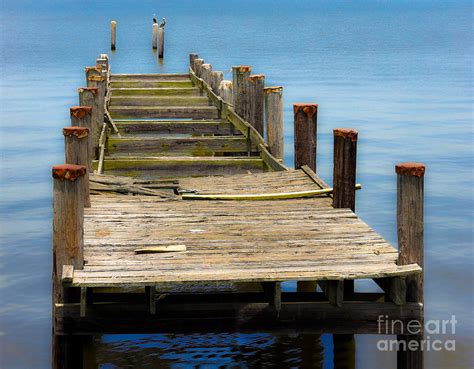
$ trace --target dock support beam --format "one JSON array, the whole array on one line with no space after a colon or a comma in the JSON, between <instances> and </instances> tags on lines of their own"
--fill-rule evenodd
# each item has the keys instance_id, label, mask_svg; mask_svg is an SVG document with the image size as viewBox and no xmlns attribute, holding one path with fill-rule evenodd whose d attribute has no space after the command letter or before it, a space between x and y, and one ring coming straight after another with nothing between
<instances>
[{"instance_id":1,"label":"dock support beam","mask_svg":"<svg viewBox=\"0 0 474 369\"><path fill-rule=\"evenodd\" d=\"M91 165L89 149L89 128L77 126L63 128L63 134L65 138L65 164L72 164L86 166L86 172L84 176L84 207L90 207L89 178L89 173Z\"/></svg>"},{"instance_id":2,"label":"dock support beam","mask_svg":"<svg viewBox=\"0 0 474 369\"><path fill-rule=\"evenodd\" d=\"M397 222L399 254L398 264L401 265L416 263L423 268L424 264L424 248L423 244L424 234L424 181L425 165L421 163L404 163L396 165L395 169L397 174ZM397 369L423 369L423 350L417 350L412 351L408 349L398 351L397 358ZM406 277L406 301L411 302L424 303L423 286L423 273ZM399 335L397 340L406 342L417 341L420 348L423 338L423 333L416 335Z\"/></svg>"},{"instance_id":3,"label":"dock support beam","mask_svg":"<svg viewBox=\"0 0 474 369\"><path fill-rule=\"evenodd\" d=\"M306 165L316 173L317 151L317 118L318 104L297 103L293 105L294 113L294 141L295 169L299 169L301 166Z\"/></svg>"},{"instance_id":4,"label":"dock support beam","mask_svg":"<svg viewBox=\"0 0 474 369\"><path fill-rule=\"evenodd\" d=\"M249 122L257 131L264 138L264 96L265 76L262 74L255 75L249 75Z\"/></svg>"},{"instance_id":5,"label":"dock support beam","mask_svg":"<svg viewBox=\"0 0 474 369\"><path fill-rule=\"evenodd\" d=\"M246 121L250 120L249 119L249 78L251 71L251 66L232 66L233 77L233 81L232 85L233 89L233 103L235 112L242 118Z\"/></svg>"},{"instance_id":6,"label":"dock support beam","mask_svg":"<svg viewBox=\"0 0 474 369\"><path fill-rule=\"evenodd\" d=\"M283 106L282 99L283 87L277 86L273 87L268 87L264 89L265 103L264 101L265 109L265 120L266 136L267 138L266 142L269 148L270 153L278 159L282 160L284 157L284 137L283 114Z\"/></svg>"},{"instance_id":7,"label":"dock support beam","mask_svg":"<svg viewBox=\"0 0 474 369\"><path fill-rule=\"evenodd\" d=\"M116 48L116 21L111 21L111 50L115 50Z\"/></svg>"},{"instance_id":8,"label":"dock support beam","mask_svg":"<svg viewBox=\"0 0 474 369\"><path fill-rule=\"evenodd\" d=\"M55 305L73 302L74 297L71 289L62 287L62 271L64 265L72 265L76 269L83 269L83 228L84 206L84 177L87 171L86 166L67 164L63 165L53 166L52 170L53 182L53 269L52 273L53 285L53 330L52 345L53 369L82 367L82 346L77 344L83 340L73 336L56 334L57 327L63 327L62 315L57 312Z\"/></svg>"}]
</instances>

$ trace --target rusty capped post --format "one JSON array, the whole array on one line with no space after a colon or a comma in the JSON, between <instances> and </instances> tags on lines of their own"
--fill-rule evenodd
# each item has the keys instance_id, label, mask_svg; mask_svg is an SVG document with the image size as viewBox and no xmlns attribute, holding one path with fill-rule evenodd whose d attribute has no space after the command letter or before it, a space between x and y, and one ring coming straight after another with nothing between
<instances>
[{"instance_id":1,"label":"rusty capped post","mask_svg":"<svg viewBox=\"0 0 474 369\"><path fill-rule=\"evenodd\" d=\"M356 130L344 128L337 128L333 130L334 137L333 176L333 208L348 208L355 212L356 161L358 133Z\"/></svg>"},{"instance_id":2,"label":"rusty capped post","mask_svg":"<svg viewBox=\"0 0 474 369\"><path fill-rule=\"evenodd\" d=\"M282 99L283 87L279 86L269 87L264 89L265 103L264 101L265 109L265 122L267 141L270 153L278 159L284 159L284 137L283 114L283 104Z\"/></svg>"},{"instance_id":3,"label":"rusty capped post","mask_svg":"<svg viewBox=\"0 0 474 369\"><path fill-rule=\"evenodd\" d=\"M424 183L425 165L421 163L413 163L409 162L399 164L394 167L397 175L397 215L398 245L399 251L398 264L403 265L415 263L424 268ZM406 286L407 290L406 301L411 302L424 303L424 281L423 272L419 274L406 276ZM423 368L423 351L419 349L412 351L408 350L399 350L397 356L397 368L401 369L416 368ZM414 336L398 335L398 340L407 342L415 340L418 341L418 347L422 347L423 333Z\"/></svg>"},{"instance_id":4,"label":"rusty capped post","mask_svg":"<svg viewBox=\"0 0 474 369\"><path fill-rule=\"evenodd\" d=\"M116 21L111 21L111 50L115 50L116 48Z\"/></svg>"},{"instance_id":5,"label":"rusty capped post","mask_svg":"<svg viewBox=\"0 0 474 369\"><path fill-rule=\"evenodd\" d=\"M89 132L92 132L93 127L92 126L92 106L75 106L70 108L71 126L77 126L89 128ZM93 135L88 135L88 142L89 158L95 158L95 149L93 139Z\"/></svg>"},{"instance_id":6,"label":"rusty capped post","mask_svg":"<svg viewBox=\"0 0 474 369\"><path fill-rule=\"evenodd\" d=\"M222 99L227 103L231 105L232 105L233 101L232 100L232 81L228 80L222 80L219 86L219 94Z\"/></svg>"},{"instance_id":7,"label":"rusty capped post","mask_svg":"<svg viewBox=\"0 0 474 369\"><path fill-rule=\"evenodd\" d=\"M263 138L264 134L264 96L265 76L262 74L255 75L249 75L249 122L258 132Z\"/></svg>"},{"instance_id":8,"label":"rusty capped post","mask_svg":"<svg viewBox=\"0 0 474 369\"><path fill-rule=\"evenodd\" d=\"M92 106L91 117L91 129L90 133L94 148L98 146L99 137L101 128L101 124L99 104L98 88L94 87L87 87L78 89L79 99L79 106ZM90 159L92 160L96 158L96 154Z\"/></svg>"},{"instance_id":9,"label":"rusty capped post","mask_svg":"<svg viewBox=\"0 0 474 369\"><path fill-rule=\"evenodd\" d=\"M240 117L247 121L248 121L249 117L249 77L251 73L251 66L232 66L233 78L233 103L235 111Z\"/></svg>"},{"instance_id":10,"label":"rusty capped post","mask_svg":"<svg viewBox=\"0 0 474 369\"><path fill-rule=\"evenodd\" d=\"M194 61L194 69L193 69L197 77L202 78L201 76L202 72L201 74L202 65L204 64L204 59L198 58L197 57Z\"/></svg>"},{"instance_id":11,"label":"rusty capped post","mask_svg":"<svg viewBox=\"0 0 474 369\"><path fill-rule=\"evenodd\" d=\"M77 126L63 128L63 134L65 138L65 163L85 166L87 169L84 178L84 207L90 207L89 178L89 173L91 165L91 160L90 158L88 138L89 134L89 128Z\"/></svg>"},{"instance_id":12,"label":"rusty capped post","mask_svg":"<svg viewBox=\"0 0 474 369\"><path fill-rule=\"evenodd\" d=\"M190 53L192 54L189 54L189 67L195 72L194 68L194 64L195 60L199 58L198 54L194 53Z\"/></svg>"},{"instance_id":13,"label":"rusty capped post","mask_svg":"<svg viewBox=\"0 0 474 369\"><path fill-rule=\"evenodd\" d=\"M157 23L153 23L152 28L152 49L156 50L157 49L158 41L158 25Z\"/></svg>"},{"instance_id":14,"label":"rusty capped post","mask_svg":"<svg viewBox=\"0 0 474 369\"><path fill-rule=\"evenodd\" d=\"M158 56L160 59L164 58L164 27L159 27L158 32Z\"/></svg>"},{"instance_id":15,"label":"rusty capped post","mask_svg":"<svg viewBox=\"0 0 474 369\"><path fill-rule=\"evenodd\" d=\"M97 117L97 125L95 128L94 139L98 144L98 139L102 125L104 121L105 109L106 79L102 74L101 68L97 66L92 67L86 67L85 70L86 76L87 86L97 88L98 92L98 99L97 104L98 108Z\"/></svg>"},{"instance_id":16,"label":"rusty capped post","mask_svg":"<svg viewBox=\"0 0 474 369\"><path fill-rule=\"evenodd\" d=\"M296 103L293 105L294 111L294 145L295 165L295 169L299 169L302 165L308 165L316 173L317 143L317 117L318 105L309 103Z\"/></svg>"}]
</instances>

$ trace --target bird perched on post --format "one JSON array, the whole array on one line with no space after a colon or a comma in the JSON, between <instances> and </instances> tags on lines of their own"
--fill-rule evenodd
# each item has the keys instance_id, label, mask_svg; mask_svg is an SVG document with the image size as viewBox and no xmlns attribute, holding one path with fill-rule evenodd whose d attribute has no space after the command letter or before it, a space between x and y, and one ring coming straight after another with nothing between
<instances>
[{"instance_id":1,"label":"bird perched on post","mask_svg":"<svg viewBox=\"0 0 474 369\"><path fill-rule=\"evenodd\" d=\"M166 19L164 18L162 18L162 20L159 25L160 28L164 28L166 23Z\"/></svg>"},{"instance_id":2,"label":"bird perched on post","mask_svg":"<svg viewBox=\"0 0 474 369\"><path fill-rule=\"evenodd\" d=\"M156 24L158 23L156 16L156 14L154 14L153 17L153 23Z\"/></svg>"}]
</instances>

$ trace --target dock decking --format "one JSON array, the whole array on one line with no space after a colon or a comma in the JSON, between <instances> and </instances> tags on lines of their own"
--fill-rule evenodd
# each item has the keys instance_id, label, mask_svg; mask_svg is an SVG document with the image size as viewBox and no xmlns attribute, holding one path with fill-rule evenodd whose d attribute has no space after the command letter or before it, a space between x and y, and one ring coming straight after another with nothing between
<instances>
[{"instance_id":1,"label":"dock decking","mask_svg":"<svg viewBox=\"0 0 474 369\"><path fill-rule=\"evenodd\" d=\"M87 175L85 194L80 185L84 172L74 166L53 168L55 182L55 214L61 215L69 202L61 197L75 193L85 205L77 204L77 218L62 229L60 218L55 218L55 275L59 283L55 284L55 335L124 331L139 331L146 320L147 329L170 330L169 321L184 319L192 326L202 327L201 318L210 326L230 320L234 326L258 327L261 322L281 327L285 322L337 333L352 331L375 332L376 316L388 313L403 320L422 319L422 299L413 299L411 290L419 283L422 267L413 256L405 257L359 218L351 209L335 205L339 187L355 197L355 184L344 178L331 189L301 158L314 168L316 158L299 155L297 170L288 168L270 150L259 131L239 111L238 88L234 88L234 101L225 100L212 76L192 65L188 73L164 75L111 74L107 58L103 57L97 69L89 68L95 75L89 88L98 90L100 98L90 117L76 113L72 122L91 128L89 136L79 129L73 134L78 140L87 136L90 156L67 164L91 164L94 172ZM352 280L373 279L385 292L380 294L355 293ZM341 130L350 143L342 154L345 159L356 141L353 131ZM299 108L310 120L314 119L315 105L295 106L295 117ZM298 281L298 292L281 292L280 282ZM209 285L241 286L234 291L213 291ZM106 122L97 119L94 110L103 104ZM344 166L343 173L355 180L355 170ZM80 236L70 239L71 223ZM306 130L309 141L314 132ZM163 252L166 247L180 251ZM69 247L62 257L61 247ZM316 281L322 291L317 293ZM217 318L210 322L213 312ZM133 311L132 317L123 314Z\"/></svg>"}]
</instances>

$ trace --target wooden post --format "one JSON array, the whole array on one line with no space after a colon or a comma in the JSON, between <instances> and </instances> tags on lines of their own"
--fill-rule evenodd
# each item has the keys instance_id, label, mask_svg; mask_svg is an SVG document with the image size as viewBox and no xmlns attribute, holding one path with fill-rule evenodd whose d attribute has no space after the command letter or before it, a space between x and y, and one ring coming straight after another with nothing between
<instances>
[{"instance_id":1,"label":"wooden post","mask_svg":"<svg viewBox=\"0 0 474 369\"><path fill-rule=\"evenodd\" d=\"M204 59L196 58L194 61L194 71L197 77L202 78L202 72L201 74L202 68L203 63L204 65Z\"/></svg>"},{"instance_id":2,"label":"wooden post","mask_svg":"<svg viewBox=\"0 0 474 369\"><path fill-rule=\"evenodd\" d=\"M207 63L206 64L202 64L201 69L201 77L205 83L206 82L209 86L210 84L210 82L212 70L212 65Z\"/></svg>"},{"instance_id":3,"label":"wooden post","mask_svg":"<svg viewBox=\"0 0 474 369\"><path fill-rule=\"evenodd\" d=\"M284 159L284 136L283 113L283 106L282 99L283 87L277 86L275 87L269 87L264 89L265 101L265 120L267 143L270 153L278 159Z\"/></svg>"},{"instance_id":4,"label":"wooden post","mask_svg":"<svg viewBox=\"0 0 474 369\"><path fill-rule=\"evenodd\" d=\"M71 336L57 336L56 331L57 327L62 325L62 316L56 313L56 304L70 302L74 296L70 288L63 288L62 279L63 266L71 265L76 269L83 269L83 230L84 196L84 176L87 172L86 167L77 165L68 164L64 165L53 166L52 170L53 182L53 270L52 274L53 284L53 335L52 340L53 368L75 368L81 365L82 348L75 345L78 341Z\"/></svg>"},{"instance_id":5,"label":"wooden post","mask_svg":"<svg viewBox=\"0 0 474 369\"><path fill-rule=\"evenodd\" d=\"M222 99L227 103L231 105L233 104L232 98L233 94L232 93L232 81L227 80L223 80L220 84L219 89L219 94Z\"/></svg>"},{"instance_id":6,"label":"wooden post","mask_svg":"<svg viewBox=\"0 0 474 369\"><path fill-rule=\"evenodd\" d=\"M88 144L89 128L77 126L63 128L63 134L65 138L65 163L85 166L87 169L84 178L84 207L90 207L89 174L91 163Z\"/></svg>"},{"instance_id":7,"label":"wooden post","mask_svg":"<svg viewBox=\"0 0 474 369\"><path fill-rule=\"evenodd\" d=\"M92 110L92 106L75 106L70 108L71 126L77 126L84 127L88 128L91 133L92 130L92 116L91 114ZM89 157L94 159L95 155L95 149L93 140L93 135L88 135L88 143Z\"/></svg>"},{"instance_id":8,"label":"wooden post","mask_svg":"<svg viewBox=\"0 0 474 369\"><path fill-rule=\"evenodd\" d=\"M158 32L158 56L161 60L164 56L164 27L159 27Z\"/></svg>"},{"instance_id":9,"label":"wooden post","mask_svg":"<svg viewBox=\"0 0 474 369\"><path fill-rule=\"evenodd\" d=\"M297 103L293 105L294 111L294 145L295 165L295 169L299 169L302 165L307 165L316 173L317 134L317 115L318 105L316 104Z\"/></svg>"},{"instance_id":10,"label":"wooden post","mask_svg":"<svg viewBox=\"0 0 474 369\"><path fill-rule=\"evenodd\" d=\"M199 58L198 54L194 53L191 53L189 56L189 66L195 73L195 65L194 67L195 60Z\"/></svg>"},{"instance_id":11,"label":"wooden post","mask_svg":"<svg viewBox=\"0 0 474 369\"><path fill-rule=\"evenodd\" d=\"M102 56L97 59L96 60L96 66L100 68L101 70L101 75L104 79L104 96L107 95L108 84L109 72L109 64L107 54L106 56L105 54L106 58L103 58Z\"/></svg>"},{"instance_id":12,"label":"wooden post","mask_svg":"<svg viewBox=\"0 0 474 369\"><path fill-rule=\"evenodd\" d=\"M152 28L152 47L153 49L157 49L158 41L158 25L157 23L153 23Z\"/></svg>"},{"instance_id":13,"label":"wooden post","mask_svg":"<svg viewBox=\"0 0 474 369\"><path fill-rule=\"evenodd\" d=\"M96 66L94 67L85 67L87 86L90 87L96 87L98 92L97 97L98 99L97 104L98 108L97 117L98 120L93 132L94 141L98 143L98 140L104 119L105 111L105 94L106 78L102 74L102 69Z\"/></svg>"},{"instance_id":14,"label":"wooden post","mask_svg":"<svg viewBox=\"0 0 474 369\"><path fill-rule=\"evenodd\" d=\"M116 48L116 21L111 21L111 50L115 50Z\"/></svg>"},{"instance_id":15,"label":"wooden post","mask_svg":"<svg viewBox=\"0 0 474 369\"><path fill-rule=\"evenodd\" d=\"M219 95L219 90L220 84L222 81L224 77L224 75L222 71L212 71L211 74L211 87L215 94L218 95Z\"/></svg>"},{"instance_id":16,"label":"wooden post","mask_svg":"<svg viewBox=\"0 0 474 369\"><path fill-rule=\"evenodd\" d=\"M421 163L403 163L396 165L395 169L397 174L397 218L398 240L399 253L398 264L403 265L417 263L420 267L424 268L424 248L423 244L424 236L424 181L425 165ZM412 351L408 349L398 351L397 356L397 369L419 369L423 368L423 350L418 350ZM415 275L406 277L406 288L407 290L406 301L424 303L423 284L423 273ZM398 336L398 340L408 342L416 340L420 348L423 337L423 333L416 335L408 335Z\"/></svg>"},{"instance_id":17,"label":"wooden post","mask_svg":"<svg viewBox=\"0 0 474 369\"><path fill-rule=\"evenodd\" d=\"M251 66L232 66L233 76L233 103L235 111L240 117L247 121L248 121L249 117L249 78L251 71Z\"/></svg>"},{"instance_id":18,"label":"wooden post","mask_svg":"<svg viewBox=\"0 0 474 369\"><path fill-rule=\"evenodd\" d=\"M264 137L264 94L265 76L261 74L256 75L249 75L249 123L259 132L262 137Z\"/></svg>"},{"instance_id":19,"label":"wooden post","mask_svg":"<svg viewBox=\"0 0 474 369\"><path fill-rule=\"evenodd\" d=\"M351 129L337 128L333 130L334 137L333 190L333 208L348 208L355 212L355 204L356 164L358 131Z\"/></svg>"},{"instance_id":20,"label":"wooden post","mask_svg":"<svg viewBox=\"0 0 474 369\"><path fill-rule=\"evenodd\" d=\"M100 116L101 112L99 108L99 103L98 88L94 87L88 87L84 88L78 88L79 98L79 106L92 106L91 119L91 129L90 133L93 144L93 148L98 147L101 125L103 121ZM89 159L91 160L97 158L97 154L98 153L94 152L94 156Z\"/></svg>"}]
</instances>

